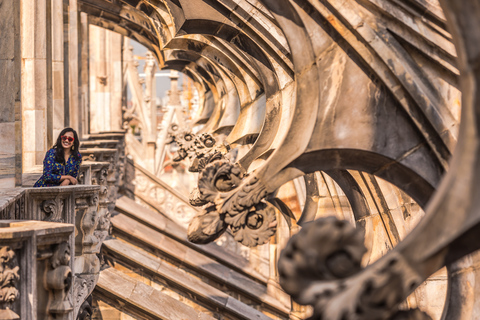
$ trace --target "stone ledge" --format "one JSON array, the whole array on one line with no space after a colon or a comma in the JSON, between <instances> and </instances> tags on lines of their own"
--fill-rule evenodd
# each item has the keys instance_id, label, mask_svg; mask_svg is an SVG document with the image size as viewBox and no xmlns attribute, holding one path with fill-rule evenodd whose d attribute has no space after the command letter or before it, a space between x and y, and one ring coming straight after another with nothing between
<instances>
[{"instance_id":1,"label":"stone ledge","mask_svg":"<svg viewBox=\"0 0 480 320\"><path fill-rule=\"evenodd\" d=\"M100 277L95 290L102 298L106 298L107 301L116 305L120 304L120 308L130 311L129 313L140 314L148 319L177 320L215 320L211 316L198 312L192 308L166 295L155 289L128 276L117 270L110 268L101 272Z\"/></svg>"},{"instance_id":2,"label":"stone ledge","mask_svg":"<svg viewBox=\"0 0 480 320\"><path fill-rule=\"evenodd\" d=\"M256 271L249 265L248 261L239 256L233 254L213 243L205 245L195 245L187 240L187 230L165 217L145 207L126 197L120 197L116 203L116 210L136 220L149 227L154 229L179 242L201 253L222 264L262 284L266 285L268 279Z\"/></svg>"},{"instance_id":3,"label":"stone ledge","mask_svg":"<svg viewBox=\"0 0 480 320\"><path fill-rule=\"evenodd\" d=\"M152 276L167 281L171 286L179 288L193 295L195 299L201 300L208 304L214 309L221 309L225 314L229 314L244 320L259 319L269 320L269 318L261 312L238 300L233 298L226 293L213 287L199 279L194 277L180 269L174 266L164 262L161 259L154 257L131 245L118 240L109 240L103 243L108 253L108 254L135 267L139 267Z\"/></svg>"},{"instance_id":4,"label":"stone ledge","mask_svg":"<svg viewBox=\"0 0 480 320\"><path fill-rule=\"evenodd\" d=\"M195 250L152 229L135 220L124 215L117 215L112 218L113 228L130 237L134 237L136 241L139 241L147 246L159 251L171 258L179 262L187 268L204 275L210 278L221 285L226 285L235 290L240 292L251 299L264 304L269 308L281 314L288 315L290 310L282 305L275 299L266 293L266 287L227 267Z\"/></svg>"}]
</instances>

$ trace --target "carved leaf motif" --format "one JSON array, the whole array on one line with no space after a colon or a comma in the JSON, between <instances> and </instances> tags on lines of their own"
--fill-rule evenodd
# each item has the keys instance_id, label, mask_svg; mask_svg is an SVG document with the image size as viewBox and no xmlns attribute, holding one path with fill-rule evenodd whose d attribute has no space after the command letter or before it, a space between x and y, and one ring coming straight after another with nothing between
<instances>
[{"instance_id":1,"label":"carved leaf motif","mask_svg":"<svg viewBox=\"0 0 480 320\"><path fill-rule=\"evenodd\" d=\"M58 200L46 200L42 202L41 207L46 216L43 220L45 221L54 222L63 222L62 215L64 203L64 200L60 199L56 199Z\"/></svg>"},{"instance_id":2,"label":"carved leaf motif","mask_svg":"<svg viewBox=\"0 0 480 320\"><path fill-rule=\"evenodd\" d=\"M241 184L239 188L225 195L221 195L223 199L217 199L216 201L217 207L222 214L227 212L232 215L236 213L239 213L259 203L268 193L263 183L255 176L251 176L245 181Z\"/></svg>"},{"instance_id":3,"label":"carved leaf motif","mask_svg":"<svg viewBox=\"0 0 480 320\"><path fill-rule=\"evenodd\" d=\"M243 174L241 169L237 164L232 164L226 160L219 160L209 164L205 168L199 175L198 190L199 188L200 199L213 203L221 194L232 190L238 186L243 178Z\"/></svg>"},{"instance_id":4,"label":"carved leaf motif","mask_svg":"<svg viewBox=\"0 0 480 320\"><path fill-rule=\"evenodd\" d=\"M224 215L221 215L216 211L215 206L211 206L206 208L203 213L193 218L188 228L187 235L188 233L188 241L199 244L205 244L210 242L216 239L225 231L228 226L224 220Z\"/></svg>"},{"instance_id":5,"label":"carved leaf motif","mask_svg":"<svg viewBox=\"0 0 480 320\"><path fill-rule=\"evenodd\" d=\"M198 188L194 188L190 194L189 199L189 203L193 206L202 206L208 203L208 201L204 200Z\"/></svg>"},{"instance_id":6,"label":"carved leaf motif","mask_svg":"<svg viewBox=\"0 0 480 320\"><path fill-rule=\"evenodd\" d=\"M263 203L259 203L250 210L247 210L242 213L232 217L228 213L225 218L225 221L230 224L235 240L246 246L251 247L264 244L268 242L271 236L275 235L277 223L275 211L273 207ZM240 216L242 218L235 219Z\"/></svg>"}]
</instances>

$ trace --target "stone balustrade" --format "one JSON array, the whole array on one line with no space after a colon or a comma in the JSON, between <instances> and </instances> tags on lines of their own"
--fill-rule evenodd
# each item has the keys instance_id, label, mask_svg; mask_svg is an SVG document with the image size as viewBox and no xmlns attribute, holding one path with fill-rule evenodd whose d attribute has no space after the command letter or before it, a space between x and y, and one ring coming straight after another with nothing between
<instances>
[{"instance_id":1,"label":"stone balustrade","mask_svg":"<svg viewBox=\"0 0 480 320\"><path fill-rule=\"evenodd\" d=\"M132 168L126 170L128 172L134 171L135 183L135 194L136 200L142 202L155 210L159 211L180 225L186 228L195 215L198 214L198 210L190 205L189 200L184 196L166 183L136 163L131 163Z\"/></svg>"},{"instance_id":2,"label":"stone balustrade","mask_svg":"<svg viewBox=\"0 0 480 320\"><path fill-rule=\"evenodd\" d=\"M56 231L55 226L69 226L71 232L62 238L65 244L63 249L57 250L68 250L73 259L68 265L71 275L68 301L71 305L61 304L60 291L53 293L53 298L59 305L55 307L56 313L55 319L74 319L87 298L93 290L98 280L100 269L100 261L98 256L102 242L108 235L110 227L110 214L108 208L110 202L107 197L106 169L110 163L95 163L87 167L93 177L90 181L101 185L84 185L43 188L21 188L5 190L0 190L0 214L3 219L0 231L6 234L14 232L12 220L19 225L28 224L30 228L35 228L35 232L28 235L38 239L37 233L49 234ZM0 319L35 319L46 318L44 314L17 316L19 312L13 311L11 316L0 314ZM36 276L32 272L37 269L29 268L23 271L23 278L36 280ZM38 307L31 307L41 313L41 305L47 305L47 301L43 301L39 295L37 301ZM51 288L57 288L56 284L47 282L45 289ZM12 248L19 249L13 246L3 249L7 252ZM50 269L52 273L61 272L54 268ZM30 292L22 287L18 292ZM13 310L13 305L8 304L9 310ZM46 256L52 256L52 253L45 253ZM54 239L61 239L57 235ZM61 270L68 270L62 266Z\"/></svg>"},{"instance_id":3,"label":"stone balustrade","mask_svg":"<svg viewBox=\"0 0 480 320\"><path fill-rule=\"evenodd\" d=\"M110 216L114 208L120 183L125 169L124 136L115 132L111 136L92 137L81 144L85 148L80 150L84 158L78 177L79 185L61 187L0 189L0 260L4 281L0 290L0 319L44 319L48 318L70 320L76 319L83 308L88 307L87 298L92 292L98 280L101 264L99 257L102 243L108 237L110 230ZM41 173L30 173L26 182L31 186Z\"/></svg>"},{"instance_id":4,"label":"stone balustrade","mask_svg":"<svg viewBox=\"0 0 480 320\"><path fill-rule=\"evenodd\" d=\"M23 220L38 220L52 222L69 223L75 225L75 235L71 235L68 242L74 256L74 261L72 269L74 273L73 281L74 313L76 315L80 307L93 290L98 278L100 270L100 262L97 255L100 251L100 247L109 229L109 218L105 198L106 191L105 187L94 185L79 185L73 186L42 188L25 188L25 211L17 218Z\"/></svg>"},{"instance_id":5,"label":"stone balustrade","mask_svg":"<svg viewBox=\"0 0 480 320\"><path fill-rule=\"evenodd\" d=\"M72 284L74 277L71 253L70 239L74 233L74 226L70 224L34 221L2 220L0 224L0 270L2 282L0 291L0 319L10 320L17 319L31 320L36 319L52 319L71 320L75 319L73 298L74 292Z\"/></svg>"}]
</instances>

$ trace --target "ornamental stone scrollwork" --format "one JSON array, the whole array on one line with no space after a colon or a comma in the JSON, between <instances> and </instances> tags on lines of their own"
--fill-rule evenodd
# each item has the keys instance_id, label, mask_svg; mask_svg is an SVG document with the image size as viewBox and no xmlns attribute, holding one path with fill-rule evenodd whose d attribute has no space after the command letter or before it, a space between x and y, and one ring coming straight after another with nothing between
<instances>
[{"instance_id":1,"label":"ornamental stone scrollwork","mask_svg":"<svg viewBox=\"0 0 480 320\"><path fill-rule=\"evenodd\" d=\"M275 234L277 225L275 208L262 200L267 194L266 189L255 176L246 177L238 164L233 164L226 160L218 160L209 164L200 172L198 186L191 194L190 201L192 205L201 206L210 203L201 214L194 218L188 228L188 238L190 242L204 244L210 242L218 238L226 229L230 228L236 240L246 246L252 247L266 243L271 236Z\"/></svg>"},{"instance_id":2,"label":"ornamental stone scrollwork","mask_svg":"<svg viewBox=\"0 0 480 320\"><path fill-rule=\"evenodd\" d=\"M73 276L72 271L69 265L71 256L70 246L66 241L55 246L53 250L53 254L50 259L45 275L45 282L46 288L49 292L49 300L47 309L49 314L55 319L68 319L68 315L73 309L71 298L69 292L72 285Z\"/></svg>"},{"instance_id":3,"label":"ornamental stone scrollwork","mask_svg":"<svg viewBox=\"0 0 480 320\"><path fill-rule=\"evenodd\" d=\"M367 269L362 269L361 264L362 257L366 251L362 231L351 226L348 222L329 217L317 220L308 224L297 234L293 236L281 254L278 265L281 286L297 303L314 306L314 314L309 320L326 319L333 320L412 319L427 320L432 318L417 310L399 311L398 306L415 287L423 280L401 255L391 252L387 259L381 259Z\"/></svg>"},{"instance_id":4,"label":"ornamental stone scrollwork","mask_svg":"<svg viewBox=\"0 0 480 320\"><path fill-rule=\"evenodd\" d=\"M75 318L79 320L84 319L89 319L88 317L92 315L91 300L91 294L94 289L98 279L98 275L84 275L76 277L74 285L75 305Z\"/></svg>"},{"instance_id":5,"label":"ornamental stone scrollwork","mask_svg":"<svg viewBox=\"0 0 480 320\"><path fill-rule=\"evenodd\" d=\"M76 221L77 230L75 240L75 250L77 255L93 253L96 253L96 247L99 242L98 238L93 234L99 222L98 208L99 206L99 198L97 194L91 195L80 196L75 199Z\"/></svg>"},{"instance_id":6,"label":"ornamental stone scrollwork","mask_svg":"<svg viewBox=\"0 0 480 320\"><path fill-rule=\"evenodd\" d=\"M64 205L64 201L63 199L55 198L56 199L52 199L44 200L41 204L41 209L45 216L46 217L42 220L44 221L53 222L64 222L64 219L62 217Z\"/></svg>"},{"instance_id":7,"label":"ornamental stone scrollwork","mask_svg":"<svg viewBox=\"0 0 480 320\"><path fill-rule=\"evenodd\" d=\"M11 320L20 318L13 310L13 304L20 294L16 286L20 279L19 272L19 268L14 250L8 246L0 247L0 319L7 319Z\"/></svg>"},{"instance_id":8,"label":"ornamental stone scrollwork","mask_svg":"<svg viewBox=\"0 0 480 320\"><path fill-rule=\"evenodd\" d=\"M76 318L78 320L91 320L92 318L93 313L92 304L92 296L90 295L82 304L79 309L78 314Z\"/></svg>"}]
</instances>

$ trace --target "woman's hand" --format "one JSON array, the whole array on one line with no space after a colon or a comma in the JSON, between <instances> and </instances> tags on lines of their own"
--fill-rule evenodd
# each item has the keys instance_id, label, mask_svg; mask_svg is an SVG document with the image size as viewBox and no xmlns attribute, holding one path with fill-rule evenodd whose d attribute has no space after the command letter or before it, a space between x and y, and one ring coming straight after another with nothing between
<instances>
[{"instance_id":1,"label":"woman's hand","mask_svg":"<svg viewBox=\"0 0 480 320\"><path fill-rule=\"evenodd\" d=\"M63 175L65 176L61 176L61 186L70 185L74 185L78 184L78 180L75 178L69 175Z\"/></svg>"},{"instance_id":2,"label":"woman's hand","mask_svg":"<svg viewBox=\"0 0 480 320\"><path fill-rule=\"evenodd\" d=\"M67 175L67 176L69 180L72 185L76 185L78 184L78 180L75 178L71 176Z\"/></svg>"},{"instance_id":3,"label":"woman's hand","mask_svg":"<svg viewBox=\"0 0 480 320\"><path fill-rule=\"evenodd\" d=\"M70 180L68 179L64 179L60 184L60 186L66 186L71 184Z\"/></svg>"}]
</instances>

